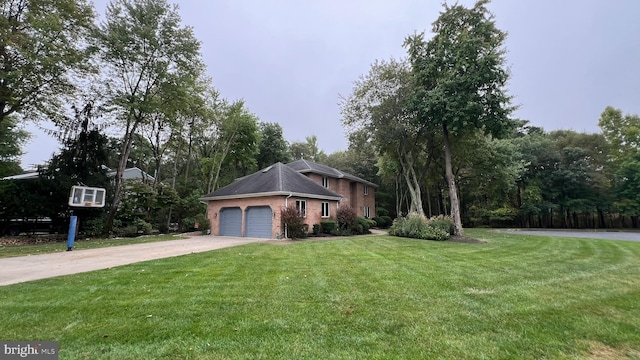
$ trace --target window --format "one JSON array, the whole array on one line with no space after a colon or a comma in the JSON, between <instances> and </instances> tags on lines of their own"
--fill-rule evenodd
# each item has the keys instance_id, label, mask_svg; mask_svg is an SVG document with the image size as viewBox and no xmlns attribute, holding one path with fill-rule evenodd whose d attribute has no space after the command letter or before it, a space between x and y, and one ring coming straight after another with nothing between
<instances>
[{"instance_id":1,"label":"window","mask_svg":"<svg viewBox=\"0 0 640 360\"><path fill-rule=\"evenodd\" d=\"M322 182L322 186L326 188L329 188L329 178L327 176L323 176Z\"/></svg>"},{"instance_id":2,"label":"window","mask_svg":"<svg viewBox=\"0 0 640 360\"><path fill-rule=\"evenodd\" d=\"M364 217L366 218L370 218L370 208L369 206L365 206L363 209L364 213Z\"/></svg>"},{"instance_id":3,"label":"window","mask_svg":"<svg viewBox=\"0 0 640 360\"><path fill-rule=\"evenodd\" d=\"M364 195L368 195L368 186L366 185L364 185Z\"/></svg>"},{"instance_id":4,"label":"window","mask_svg":"<svg viewBox=\"0 0 640 360\"><path fill-rule=\"evenodd\" d=\"M306 217L306 201L304 200L296 200L296 208L302 217Z\"/></svg>"},{"instance_id":5,"label":"window","mask_svg":"<svg viewBox=\"0 0 640 360\"><path fill-rule=\"evenodd\" d=\"M329 202L323 202L322 204L322 208L321 215L323 218L327 218L330 216L329 207Z\"/></svg>"}]
</instances>

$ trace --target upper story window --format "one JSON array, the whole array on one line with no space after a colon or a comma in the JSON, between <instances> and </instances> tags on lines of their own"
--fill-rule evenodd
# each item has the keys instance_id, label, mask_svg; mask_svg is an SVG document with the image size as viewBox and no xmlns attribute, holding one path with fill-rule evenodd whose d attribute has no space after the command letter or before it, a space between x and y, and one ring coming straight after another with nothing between
<instances>
[{"instance_id":1,"label":"upper story window","mask_svg":"<svg viewBox=\"0 0 640 360\"><path fill-rule=\"evenodd\" d=\"M322 186L326 188L329 188L329 178L327 176L323 176L322 181Z\"/></svg>"},{"instance_id":2,"label":"upper story window","mask_svg":"<svg viewBox=\"0 0 640 360\"><path fill-rule=\"evenodd\" d=\"M364 187L364 195L368 195L368 185L365 184Z\"/></svg>"},{"instance_id":3,"label":"upper story window","mask_svg":"<svg viewBox=\"0 0 640 360\"><path fill-rule=\"evenodd\" d=\"M304 200L296 200L296 208L302 217L306 217L306 201Z\"/></svg>"}]
</instances>

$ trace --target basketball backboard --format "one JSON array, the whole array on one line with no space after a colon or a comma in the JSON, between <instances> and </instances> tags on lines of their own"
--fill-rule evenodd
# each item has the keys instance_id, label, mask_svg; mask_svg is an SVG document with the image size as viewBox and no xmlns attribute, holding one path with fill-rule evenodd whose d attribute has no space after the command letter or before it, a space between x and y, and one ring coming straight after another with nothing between
<instances>
[{"instance_id":1,"label":"basketball backboard","mask_svg":"<svg viewBox=\"0 0 640 360\"><path fill-rule=\"evenodd\" d=\"M83 186L73 186L71 189L68 205L76 207L104 207L105 203L106 194L106 190L104 188L100 188Z\"/></svg>"}]
</instances>

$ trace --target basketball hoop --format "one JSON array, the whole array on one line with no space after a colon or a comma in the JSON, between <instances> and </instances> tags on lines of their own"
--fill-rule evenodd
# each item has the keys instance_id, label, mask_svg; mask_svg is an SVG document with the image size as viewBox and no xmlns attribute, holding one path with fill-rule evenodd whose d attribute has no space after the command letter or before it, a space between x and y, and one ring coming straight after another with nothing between
<instances>
[{"instance_id":1,"label":"basketball hoop","mask_svg":"<svg viewBox=\"0 0 640 360\"><path fill-rule=\"evenodd\" d=\"M73 186L71 190L68 205L75 207L85 207L89 208L104 207L106 198L106 191L104 188L100 188L83 186Z\"/></svg>"}]
</instances>

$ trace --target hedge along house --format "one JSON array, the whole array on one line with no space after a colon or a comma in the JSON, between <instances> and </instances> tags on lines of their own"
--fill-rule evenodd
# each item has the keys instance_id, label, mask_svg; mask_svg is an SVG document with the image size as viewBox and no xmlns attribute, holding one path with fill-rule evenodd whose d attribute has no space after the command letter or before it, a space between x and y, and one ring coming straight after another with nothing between
<instances>
[{"instance_id":1,"label":"hedge along house","mask_svg":"<svg viewBox=\"0 0 640 360\"><path fill-rule=\"evenodd\" d=\"M290 167L281 163L277 163L260 171L242 178L201 198L207 204L207 214L211 224L211 234L218 236L253 237L262 238L279 238L284 237L284 230L281 225L281 210L286 207L295 206L302 214L310 229L313 225L329 219L335 219L335 214L343 199L341 195L322 186Z\"/></svg>"},{"instance_id":2,"label":"hedge along house","mask_svg":"<svg viewBox=\"0 0 640 360\"><path fill-rule=\"evenodd\" d=\"M213 235L222 236L236 236L274 238L282 237L284 232L281 225L280 211L287 206L295 206L302 214L310 230L314 224L329 220L335 220L337 208L345 206L354 208L359 216L368 217L375 217L375 190L378 185L325 165L319 164L306 160L298 160L288 164L277 163L246 177L237 179L234 183L210 193L202 198L208 205L207 209Z\"/></svg>"}]
</instances>

